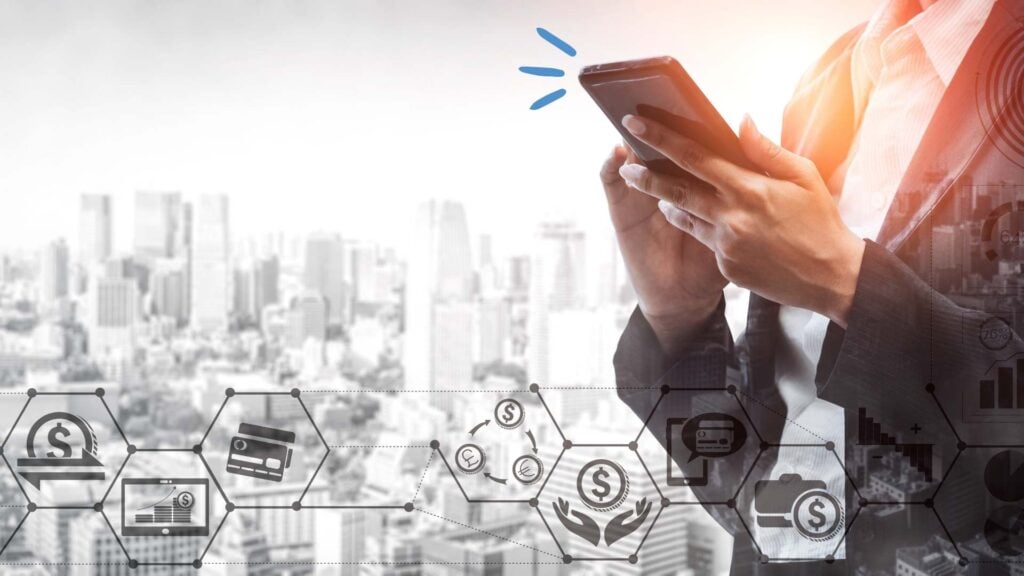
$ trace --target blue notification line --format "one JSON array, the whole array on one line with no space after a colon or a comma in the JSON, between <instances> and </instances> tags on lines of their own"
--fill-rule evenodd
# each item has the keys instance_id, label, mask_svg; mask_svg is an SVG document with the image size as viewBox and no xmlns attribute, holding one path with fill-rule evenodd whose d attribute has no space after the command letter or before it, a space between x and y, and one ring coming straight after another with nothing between
<instances>
[{"instance_id":1,"label":"blue notification line","mask_svg":"<svg viewBox=\"0 0 1024 576\"><path fill-rule=\"evenodd\" d=\"M559 89L543 96L531 104L530 109L535 110L542 108L563 97L566 93L566 89Z\"/></svg>"},{"instance_id":2,"label":"blue notification line","mask_svg":"<svg viewBox=\"0 0 1024 576\"><path fill-rule=\"evenodd\" d=\"M571 57L576 56L577 52L570 44L561 39L556 35L539 26L536 30L540 37L563 52Z\"/></svg>"},{"instance_id":3,"label":"blue notification line","mask_svg":"<svg viewBox=\"0 0 1024 576\"><path fill-rule=\"evenodd\" d=\"M548 77L561 77L565 75L564 71L558 68L544 67L524 66L519 68L519 71L530 75Z\"/></svg>"}]
</instances>

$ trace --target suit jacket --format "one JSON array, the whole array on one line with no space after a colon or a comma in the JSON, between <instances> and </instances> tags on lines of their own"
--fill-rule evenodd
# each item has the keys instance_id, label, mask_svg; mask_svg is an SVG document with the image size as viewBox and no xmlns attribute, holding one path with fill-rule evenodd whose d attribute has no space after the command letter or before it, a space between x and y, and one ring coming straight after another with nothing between
<instances>
[{"instance_id":1,"label":"suit jacket","mask_svg":"<svg viewBox=\"0 0 1024 576\"><path fill-rule=\"evenodd\" d=\"M1024 327L1024 241L1024 164L1024 86L1015 74L1024 73L1024 1L998 0L947 90L904 177L877 239L868 239L847 328L830 325L816 373L818 396L844 408L847 441L844 466L847 477L845 533L835 539L845 544L846 560L785 564L765 562L752 535L750 513L756 480L769 478L787 412L774 383L774 360L779 339L778 305L752 294L744 338L734 344L721 306L700 335L678 358L665 358L641 313L636 309L622 336L614 360L619 396L665 445L665 419L713 411L733 414L751 427L751 436L737 454L709 459L708 485L692 489L707 511L734 535L733 574L845 574L868 570L895 574L897 561L912 565L930 551L943 551L966 560L980 574L1005 573L1007 555L991 548L983 536L986 520L999 506L1024 506L1008 486L1021 476L995 481L985 475L986 466L1008 446L1024 445L1024 360L1024 342L1018 334ZM802 79L784 118L783 145L813 159L826 179L844 157L854 128L849 58L863 25L840 38ZM914 444L918 448L885 446L890 441ZM989 409L1007 402L1021 409Z\"/></svg>"}]
</instances>

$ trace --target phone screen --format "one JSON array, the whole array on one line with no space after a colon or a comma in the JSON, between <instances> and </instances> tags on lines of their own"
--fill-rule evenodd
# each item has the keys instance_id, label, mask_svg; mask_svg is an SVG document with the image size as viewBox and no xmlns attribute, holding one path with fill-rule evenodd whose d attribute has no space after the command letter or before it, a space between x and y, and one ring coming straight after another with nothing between
<instances>
[{"instance_id":1,"label":"phone screen","mask_svg":"<svg viewBox=\"0 0 1024 576\"><path fill-rule=\"evenodd\" d=\"M621 119L628 114L652 119L689 138L736 164L749 166L735 135L697 86L677 62L670 58L664 57L645 60L587 67L580 74L581 83L636 154L642 163L654 171L676 175L688 174L657 151L636 139L621 124Z\"/></svg>"}]
</instances>

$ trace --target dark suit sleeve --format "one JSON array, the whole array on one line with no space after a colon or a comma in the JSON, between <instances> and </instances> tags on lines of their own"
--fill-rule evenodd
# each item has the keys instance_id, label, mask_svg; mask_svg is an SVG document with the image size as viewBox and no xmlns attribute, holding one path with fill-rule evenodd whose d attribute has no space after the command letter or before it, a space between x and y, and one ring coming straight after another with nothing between
<instances>
[{"instance_id":1,"label":"dark suit sleeve","mask_svg":"<svg viewBox=\"0 0 1024 576\"><path fill-rule=\"evenodd\" d=\"M670 359L664 355L653 331L638 307L634 311L620 339L614 358L618 395L640 418L647 418L661 394L660 390L662 386L695 388L700 387L724 387L726 367L733 351L732 337L725 319L724 298L694 342L690 343L678 358Z\"/></svg>"},{"instance_id":2,"label":"dark suit sleeve","mask_svg":"<svg viewBox=\"0 0 1024 576\"><path fill-rule=\"evenodd\" d=\"M999 350L991 350L980 343L979 332L988 314L957 304L931 287L898 257L874 242L867 241L855 295L845 331L831 324L818 367L817 380L820 397L854 410L863 406L898 423L932 419L935 430L950 430L936 404L943 404L946 412L958 416L963 400L962 391L987 373L994 363L1024 351L1024 342L1015 334L1011 334L1009 342ZM1022 443L1024 432L1018 431L1016 437L1001 440Z\"/></svg>"},{"instance_id":3,"label":"dark suit sleeve","mask_svg":"<svg viewBox=\"0 0 1024 576\"><path fill-rule=\"evenodd\" d=\"M665 432L668 418L689 418L701 413L715 412L732 415L742 422L746 421L735 398L725 391L727 383L727 371L733 364L733 342L724 314L724 299L699 335L677 358L666 359L652 330L639 309L635 310L620 340L614 360L619 398L631 409L665 450L670 450ZM706 485L691 487L693 493L715 520L733 535L746 534L734 510L725 504L735 498L745 470L749 468L756 457L758 444L752 437L740 452L727 458L708 459L708 475ZM660 468L655 474L666 474Z\"/></svg>"}]
</instances>

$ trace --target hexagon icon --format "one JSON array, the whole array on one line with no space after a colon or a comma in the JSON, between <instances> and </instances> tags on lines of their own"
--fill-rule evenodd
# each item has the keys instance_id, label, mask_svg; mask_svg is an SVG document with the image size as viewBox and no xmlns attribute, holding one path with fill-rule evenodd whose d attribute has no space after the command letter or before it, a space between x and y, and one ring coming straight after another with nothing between
<instances>
[{"instance_id":1,"label":"hexagon icon","mask_svg":"<svg viewBox=\"0 0 1024 576\"><path fill-rule=\"evenodd\" d=\"M134 450L118 477L112 490L102 504L102 511L109 523L109 528L130 563L137 566L156 565L196 566L202 559L225 517L234 508L227 501L201 455L188 450L140 450Z\"/></svg>"},{"instance_id":2,"label":"hexagon icon","mask_svg":"<svg viewBox=\"0 0 1024 576\"><path fill-rule=\"evenodd\" d=\"M387 394L350 391L341 393L317 390L302 390L302 396L330 450L308 489L303 505L326 507L380 506L403 509L425 485L424 474L428 465L433 469L443 466L430 445L430 438L447 424L447 415L430 404L429 397L422 393Z\"/></svg>"},{"instance_id":3,"label":"hexagon icon","mask_svg":"<svg viewBox=\"0 0 1024 576\"><path fill-rule=\"evenodd\" d=\"M1019 528L1024 520L1024 446L988 446L984 447L965 447L948 473L934 499L935 512L953 539L959 555L966 564L1018 564L1024 560L1024 532Z\"/></svg>"},{"instance_id":4,"label":"hexagon icon","mask_svg":"<svg viewBox=\"0 0 1024 576\"><path fill-rule=\"evenodd\" d=\"M3 455L14 474L14 478L29 501L41 507L89 507L103 500L120 468L128 456L128 445L109 407L108 401L116 402L105 389L100 388L90 392L68 393L31 389L26 393L26 403L15 420L3 444Z\"/></svg>"},{"instance_id":5,"label":"hexagon icon","mask_svg":"<svg viewBox=\"0 0 1024 576\"><path fill-rule=\"evenodd\" d=\"M882 397L861 399L856 409L846 411L846 433L856 439L845 459L848 474L862 496L870 502L905 501L922 502L933 495L940 485L945 473L958 454L957 439L936 398L934 386L924 383L916 393L915 409L911 412L899 412Z\"/></svg>"},{"instance_id":6,"label":"hexagon icon","mask_svg":"<svg viewBox=\"0 0 1024 576\"><path fill-rule=\"evenodd\" d=\"M757 429L747 416L733 388L710 391L665 388L636 439L641 455L663 494L674 504L724 504L735 497L746 474L757 458L762 442Z\"/></svg>"},{"instance_id":7,"label":"hexagon icon","mask_svg":"<svg viewBox=\"0 0 1024 576\"><path fill-rule=\"evenodd\" d=\"M289 506L302 501L312 480L326 458L328 448L298 390L275 392L237 392L229 387L225 392L224 401L201 444L203 456L230 502L238 506L245 506L250 500L262 498L268 492L275 494L277 505Z\"/></svg>"},{"instance_id":8,"label":"hexagon icon","mask_svg":"<svg viewBox=\"0 0 1024 576\"><path fill-rule=\"evenodd\" d=\"M538 387L535 383L528 391L509 393L483 393L467 395L461 399L454 426L436 440L440 456L467 500L471 502L526 502L537 493L544 479L550 472L562 448L563 437L556 423L552 419Z\"/></svg>"},{"instance_id":9,"label":"hexagon icon","mask_svg":"<svg viewBox=\"0 0 1024 576\"><path fill-rule=\"evenodd\" d=\"M843 559L847 557L844 537L849 520L853 514L846 503L857 500L856 488L850 481L843 466L841 447L829 442L824 445L774 445L764 451L739 492L734 505L764 562L783 562Z\"/></svg>"},{"instance_id":10,"label":"hexagon icon","mask_svg":"<svg viewBox=\"0 0 1024 576\"><path fill-rule=\"evenodd\" d=\"M566 562L584 561L588 559L637 562L646 536L650 533L668 502L658 491L642 461L633 450L625 447L574 445L567 442L567 447L546 481L540 494L531 504L535 504Z\"/></svg>"}]
</instances>

